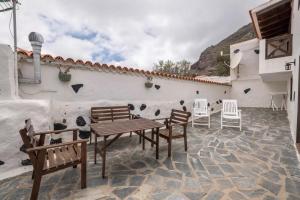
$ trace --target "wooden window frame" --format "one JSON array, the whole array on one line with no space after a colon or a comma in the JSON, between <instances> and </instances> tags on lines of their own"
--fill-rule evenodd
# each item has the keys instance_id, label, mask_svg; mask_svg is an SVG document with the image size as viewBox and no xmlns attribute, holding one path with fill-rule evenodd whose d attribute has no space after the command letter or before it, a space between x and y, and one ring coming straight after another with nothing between
<instances>
[{"instance_id":1,"label":"wooden window frame","mask_svg":"<svg viewBox=\"0 0 300 200\"><path fill-rule=\"evenodd\" d=\"M293 35L291 34L282 34L284 35L277 36L272 38L266 39L265 50L265 59L272 59L277 58L290 56L292 55L293 41ZM288 40L288 48L286 54L284 55L271 56L269 55L273 52L269 52L269 45L272 45L272 42L280 41L283 40ZM282 48L281 47L279 44L278 49ZM274 50L272 51L276 51L278 50Z\"/></svg>"}]
</instances>

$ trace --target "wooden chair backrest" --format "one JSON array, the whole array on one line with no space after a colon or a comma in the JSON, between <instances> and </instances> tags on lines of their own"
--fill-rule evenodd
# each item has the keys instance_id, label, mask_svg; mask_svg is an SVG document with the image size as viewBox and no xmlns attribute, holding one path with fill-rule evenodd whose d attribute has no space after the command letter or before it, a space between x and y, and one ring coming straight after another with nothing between
<instances>
[{"instance_id":1,"label":"wooden chair backrest","mask_svg":"<svg viewBox=\"0 0 300 200\"><path fill-rule=\"evenodd\" d=\"M172 109L170 120L171 124L186 123L188 122L189 118L191 115L191 113L189 112L178 110Z\"/></svg>"},{"instance_id":2,"label":"wooden chair backrest","mask_svg":"<svg viewBox=\"0 0 300 200\"><path fill-rule=\"evenodd\" d=\"M34 132L33 126L30 119L26 119L28 120L25 120L25 127L19 131L20 134L23 142L26 149L31 148L38 146L42 146L44 144L45 136L46 135L42 135L38 138L37 138L32 135ZM34 167L37 160L37 156L36 152L31 152L28 154L30 159Z\"/></svg>"},{"instance_id":3,"label":"wooden chair backrest","mask_svg":"<svg viewBox=\"0 0 300 200\"><path fill-rule=\"evenodd\" d=\"M223 102L223 107L222 109L223 115L238 116L238 111L237 100L225 100L221 101Z\"/></svg>"},{"instance_id":4,"label":"wooden chair backrest","mask_svg":"<svg viewBox=\"0 0 300 200\"><path fill-rule=\"evenodd\" d=\"M111 106L109 107L92 107L91 110L91 117L99 122L102 121L113 121L118 120L131 119L130 110L129 106Z\"/></svg>"},{"instance_id":5,"label":"wooden chair backrest","mask_svg":"<svg viewBox=\"0 0 300 200\"><path fill-rule=\"evenodd\" d=\"M207 99L195 99L194 103L193 112L196 114L208 114L208 104Z\"/></svg>"}]
</instances>

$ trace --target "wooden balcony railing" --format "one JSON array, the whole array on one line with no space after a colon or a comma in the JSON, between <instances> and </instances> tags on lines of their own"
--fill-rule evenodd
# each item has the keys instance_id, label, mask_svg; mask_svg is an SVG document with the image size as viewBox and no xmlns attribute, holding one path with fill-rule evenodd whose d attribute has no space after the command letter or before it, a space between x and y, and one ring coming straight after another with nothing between
<instances>
[{"instance_id":1,"label":"wooden balcony railing","mask_svg":"<svg viewBox=\"0 0 300 200\"><path fill-rule=\"evenodd\" d=\"M292 43L293 35L291 34L286 34L278 36L268 39L266 39L266 59L270 59L282 57L291 56L292 54Z\"/></svg>"}]
</instances>

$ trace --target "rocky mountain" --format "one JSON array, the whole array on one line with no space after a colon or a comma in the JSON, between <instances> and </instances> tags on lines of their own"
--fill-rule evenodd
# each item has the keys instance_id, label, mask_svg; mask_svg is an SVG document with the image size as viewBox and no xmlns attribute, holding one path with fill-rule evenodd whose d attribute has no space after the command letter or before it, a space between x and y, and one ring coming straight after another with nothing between
<instances>
[{"instance_id":1,"label":"rocky mountain","mask_svg":"<svg viewBox=\"0 0 300 200\"><path fill-rule=\"evenodd\" d=\"M191 66L191 71L199 75L219 75L217 71L218 60L218 56L219 56L221 51L225 52L224 53L224 54L228 54L230 50L230 45L236 43L252 39L256 37L255 33L253 29L252 23L249 24L244 26L217 44L209 47L202 52L198 61Z\"/></svg>"}]
</instances>

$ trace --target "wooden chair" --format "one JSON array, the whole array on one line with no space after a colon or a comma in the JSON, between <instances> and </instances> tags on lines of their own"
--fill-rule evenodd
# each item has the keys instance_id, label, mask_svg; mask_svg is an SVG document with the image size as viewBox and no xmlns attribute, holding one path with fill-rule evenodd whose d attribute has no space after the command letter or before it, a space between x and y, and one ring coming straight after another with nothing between
<instances>
[{"instance_id":1,"label":"wooden chair","mask_svg":"<svg viewBox=\"0 0 300 200\"><path fill-rule=\"evenodd\" d=\"M70 167L76 168L78 164L81 164L81 188L86 188L86 167L87 153L86 146L87 140L77 140L78 129L69 129L56 131L38 132L34 132L30 120L27 120L25 128L19 131L25 146L26 150L33 165L33 169L32 178L34 180L33 185L31 196L30 200L36 200L38 197L39 190L42 176L56 171ZM73 142L66 142L59 144L48 145L44 145L45 139L46 134L55 134L62 133L65 132L73 132Z\"/></svg>"},{"instance_id":2,"label":"wooden chair","mask_svg":"<svg viewBox=\"0 0 300 200\"><path fill-rule=\"evenodd\" d=\"M159 132L159 136L167 140L168 144L168 157L172 156L171 155L172 141L174 139L184 138L184 141L185 151L187 151L187 128L189 117L192 115L190 114L192 113L179 110L172 109L171 115L170 118L166 118L156 119L157 120L165 120L166 129L160 129ZM183 133L179 133L174 131L173 128L175 126L181 126L183 129Z\"/></svg>"},{"instance_id":3,"label":"wooden chair","mask_svg":"<svg viewBox=\"0 0 300 200\"><path fill-rule=\"evenodd\" d=\"M91 110L91 123L110 122L118 120L130 120L134 118L136 116L132 114L131 115L129 106L111 106L107 107L92 107ZM90 144L92 141L92 137L90 137ZM132 134L133 133L130 133L130 137Z\"/></svg>"},{"instance_id":4,"label":"wooden chair","mask_svg":"<svg viewBox=\"0 0 300 200\"><path fill-rule=\"evenodd\" d=\"M223 127L236 127L240 129L241 132L242 128L242 123L241 110L238 110L237 100L223 100L223 107L221 111L221 129L223 129ZM238 125L234 125L233 126L232 121L233 120L238 120ZM224 119L227 119L231 121L224 121ZM224 124L225 123L227 124Z\"/></svg>"},{"instance_id":5,"label":"wooden chair","mask_svg":"<svg viewBox=\"0 0 300 200\"><path fill-rule=\"evenodd\" d=\"M208 108L208 104L207 99L195 99L194 104L192 111L192 127L194 127L194 125L207 125L209 129L210 127L210 112ZM197 119L201 119L202 118L208 118L208 123L201 123L196 121Z\"/></svg>"}]
</instances>

